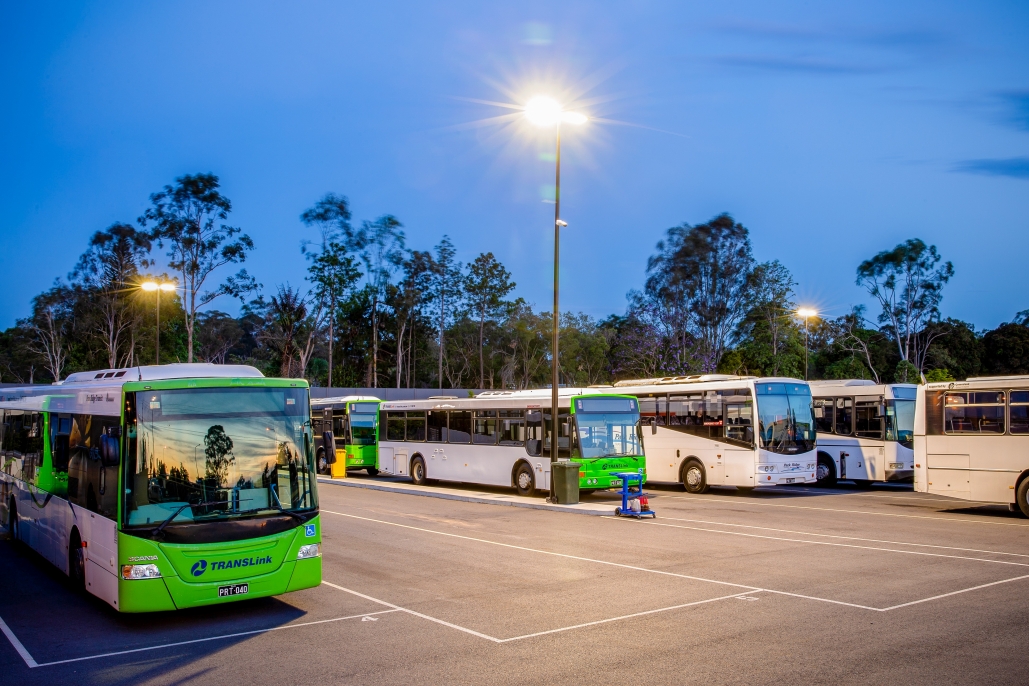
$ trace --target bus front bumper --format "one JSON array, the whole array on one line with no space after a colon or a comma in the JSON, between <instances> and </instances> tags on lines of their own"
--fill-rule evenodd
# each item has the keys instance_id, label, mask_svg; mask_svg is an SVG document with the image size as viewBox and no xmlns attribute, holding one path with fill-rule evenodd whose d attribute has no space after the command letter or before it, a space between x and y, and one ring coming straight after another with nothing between
<instances>
[{"instance_id":1,"label":"bus front bumper","mask_svg":"<svg viewBox=\"0 0 1029 686\"><path fill-rule=\"evenodd\" d=\"M755 486L771 486L815 483L817 480L815 473L811 472L789 472L785 473L757 473Z\"/></svg>"}]
</instances>

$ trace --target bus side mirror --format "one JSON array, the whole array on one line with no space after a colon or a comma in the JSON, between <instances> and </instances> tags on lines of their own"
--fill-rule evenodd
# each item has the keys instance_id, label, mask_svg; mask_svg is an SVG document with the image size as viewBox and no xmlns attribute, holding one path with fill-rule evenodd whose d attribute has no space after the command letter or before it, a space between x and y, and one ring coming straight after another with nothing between
<instances>
[{"instance_id":1,"label":"bus side mirror","mask_svg":"<svg viewBox=\"0 0 1029 686\"><path fill-rule=\"evenodd\" d=\"M655 435L656 435L657 431L657 421L656 417L655 417L651 419L651 429L652 429L651 433Z\"/></svg>"},{"instance_id":2,"label":"bus side mirror","mask_svg":"<svg viewBox=\"0 0 1029 686\"><path fill-rule=\"evenodd\" d=\"M336 454L336 450L334 437L332 431L327 431L322 434L322 442L327 464L333 464L337 461Z\"/></svg>"},{"instance_id":3,"label":"bus side mirror","mask_svg":"<svg viewBox=\"0 0 1029 686\"><path fill-rule=\"evenodd\" d=\"M117 439L108 434L102 434L100 442L101 462L104 467L113 467L119 465L119 444Z\"/></svg>"}]
</instances>

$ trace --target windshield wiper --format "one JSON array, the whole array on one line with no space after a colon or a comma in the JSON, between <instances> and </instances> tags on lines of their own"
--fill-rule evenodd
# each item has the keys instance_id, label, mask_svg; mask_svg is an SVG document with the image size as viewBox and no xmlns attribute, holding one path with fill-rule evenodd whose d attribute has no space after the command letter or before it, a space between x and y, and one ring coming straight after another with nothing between
<instances>
[{"instance_id":1,"label":"windshield wiper","mask_svg":"<svg viewBox=\"0 0 1029 686\"><path fill-rule=\"evenodd\" d=\"M188 507L198 507L210 505L225 504L225 501L206 501L208 502L194 503L187 503L175 510L176 511L151 532L151 537L156 539L159 535L163 537L163 529L176 518L182 511Z\"/></svg>"}]
</instances>

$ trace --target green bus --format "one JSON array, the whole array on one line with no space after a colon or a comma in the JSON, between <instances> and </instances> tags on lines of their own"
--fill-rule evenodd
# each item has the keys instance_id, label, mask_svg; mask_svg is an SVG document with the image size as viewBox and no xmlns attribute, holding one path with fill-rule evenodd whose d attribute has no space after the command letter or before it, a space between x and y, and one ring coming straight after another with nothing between
<instances>
[{"instance_id":1,"label":"green bus","mask_svg":"<svg viewBox=\"0 0 1029 686\"><path fill-rule=\"evenodd\" d=\"M75 585L123 612L145 612L177 609L273 595L321 584L321 541L308 384L303 380L266 378L252 367L238 365L174 364L76 373L56 385L0 388L0 518L16 542L30 547L66 573Z\"/></svg>"},{"instance_id":2,"label":"green bus","mask_svg":"<svg viewBox=\"0 0 1029 686\"><path fill-rule=\"evenodd\" d=\"M318 473L333 477L346 477L346 469L363 469L372 476L379 474L377 445L378 435L378 418L380 399L369 396L346 396L312 399L312 417L315 433L322 441L317 450ZM326 440L335 445L335 455L327 447Z\"/></svg>"}]
</instances>

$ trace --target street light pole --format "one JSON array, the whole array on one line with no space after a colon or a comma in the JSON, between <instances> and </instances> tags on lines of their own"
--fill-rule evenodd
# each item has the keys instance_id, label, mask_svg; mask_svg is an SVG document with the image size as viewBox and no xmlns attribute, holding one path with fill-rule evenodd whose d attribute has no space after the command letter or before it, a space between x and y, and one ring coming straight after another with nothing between
<instances>
[{"instance_id":1,"label":"street light pole","mask_svg":"<svg viewBox=\"0 0 1029 686\"><path fill-rule=\"evenodd\" d=\"M555 194L554 249L554 293L552 335L552 429L550 461L553 465L558 459L559 401L558 394L559 380L559 251L561 221L560 216L560 119L556 127L556 161ZM553 477L551 483L551 494L553 494Z\"/></svg>"},{"instance_id":2,"label":"street light pole","mask_svg":"<svg viewBox=\"0 0 1029 686\"><path fill-rule=\"evenodd\" d=\"M159 356L160 344L159 340L160 334L160 299L162 291L174 291L176 287L175 282L165 282L159 283L153 280L144 282L140 286L141 289L148 292L152 291L156 291L156 321L155 344L155 364L160 365Z\"/></svg>"}]
</instances>

